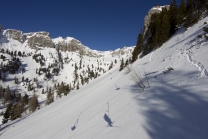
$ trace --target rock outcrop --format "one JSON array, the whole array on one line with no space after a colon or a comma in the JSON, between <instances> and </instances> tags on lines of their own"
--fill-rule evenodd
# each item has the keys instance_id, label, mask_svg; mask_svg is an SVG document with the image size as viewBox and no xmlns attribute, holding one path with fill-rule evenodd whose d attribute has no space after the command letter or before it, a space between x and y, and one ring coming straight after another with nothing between
<instances>
[{"instance_id":1,"label":"rock outcrop","mask_svg":"<svg viewBox=\"0 0 208 139\"><path fill-rule=\"evenodd\" d=\"M41 47L45 48L44 47L52 48L54 47L51 37L50 39L50 34L47 32L37 32L33 33L29 33L23 34L26 36L26 40L28 40L24 42L28 44L27 45L31 47L32 49L36 49L37 47Z\"/></svg>"},{"instance_id":2,"label":"rock outcrop","mask_svg":"<svg viewBox=\"0 0 208 139\"><path fill-rule=\"evenodd\" d=\"M71 37L61 38L63 37L59 37L54 39L53 40L53 41L55 48L65 52L68 51L72 52L77 51L78 51L81 45L82 45L81 42Z\"/></svg>"},{"instance_id":3,"label":"rock outcrop","mask_svg":"<svg viewBox=\"0 0 208 139\"><path fill-rule=\"evenodd\" d=\"M145 16L144 21L144 38L147 38L148 34L149 36L148 28L151 20L151 16L155 13L160 13L162 10L162 8L167 8L168 10L170 6L169 5L161 6L157 6L159 5L155 6L149 10L148 14Z\"/></svg>"},{"instance_id":4,"label":"rock outcrop","mask_svg":"<svg viewBox=\"0 0 208 139\"><path fill-rule=\"evenodd\" d=\"M122 47L124 48L119 49L121 48L114 50L116 51L112 51L111 55L113 56L111 57L119 56L123 56L121 55L128 54L126 55L130 54L131 55L133 50L133 46L132 49L126 48L128 47Z\"/></svg>"},{"instance_id":5,"label":"rock outcrop","mask_svg":"<svg viewBox=\"0 0 208 139\"><path fill-rule=\"evenodd\" d=\"M8 30L5 30L3 35L7 37L7 38L11 38L20 42L23 43L23 36L22 31L18 30L10 29L6 29Z\"/></svg>"},{"instance_id":6,"label":"rock outcrop","mask_svg":"<svg viewBox=\"0 0 208 139\"><path fill-rule=\"evenodd\" d=\"M60 37L53 39L53 41L55 48L61 50L59 51L67 52L65 51L73 52L77 52L81 55L85 55L93 57L101 57L101 55L99 55L91 50L91 49L85 46L78 40L74 38L70 37L62 38L63 37Z\"/></svg>"}]
</instances>

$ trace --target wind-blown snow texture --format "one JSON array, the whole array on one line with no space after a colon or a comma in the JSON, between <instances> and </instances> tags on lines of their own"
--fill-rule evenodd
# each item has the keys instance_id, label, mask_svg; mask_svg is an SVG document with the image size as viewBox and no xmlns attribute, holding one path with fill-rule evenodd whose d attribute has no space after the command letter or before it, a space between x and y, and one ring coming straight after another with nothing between
<instances>
[{"instance_id":1,"label":"wind-blown snow texture","mask_svg":"<svg viewBox=\"0 0 208 139\"><path fill-rule=\"evenodd\" d=\"M43 108L28 116L18 120L14 123L4 128L0 133L2 139L14 138L17 139L58 139L139 139L174 139L178 138L187 139L208 139L208 130L208 80L207 76L208 62L208 58L207 54L208 50L208 42L201 40L195 40L199 34L203 34L204 21L208 20L208 18L204 19L186 30L181 29L167 42L159 49L144 57L138 60L133 64L133 68L137 69L141 71L145 71L148 76L150 88L145 90L144 93L140 93L136 84L130 80L129 75L125 71L119 72L119 66L118 64L112 69L83 87L79 90L72 93L68 96L57 100L50 105ZM103 118L106 113L113 122L113 127L108 127L108 122ZM174 70L164 73L171 66ZM200 44L196 41L202 41Z\"/></svg>"}]
</instances>

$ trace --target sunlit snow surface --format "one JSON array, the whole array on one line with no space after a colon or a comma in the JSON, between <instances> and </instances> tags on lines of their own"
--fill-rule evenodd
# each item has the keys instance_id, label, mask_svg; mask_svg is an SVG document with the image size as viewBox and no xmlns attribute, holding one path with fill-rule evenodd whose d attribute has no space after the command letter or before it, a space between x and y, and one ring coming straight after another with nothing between
<instances>
[{"instance_id":1,"label":"sunlit snow surface","mask_svg":"<svg viewBox=\"0 0 208 139\"><path fill-rule=\"evenodd\" d=\"M133 68L141 71L145 71L148 76L150 87L146 89L142 94L138 87L130 78L130 73L127 74L125 70L119 72L119 63L112 69L83 87L79 90L71 92L68 96L57 100L53 103L29 115L10 124L2 125L3 130L0 133L0 139L7 139L11 138L20 139L109 139L174 139L178 138L185 139L208 139L208 76L207 72L208 68L208 43L202 39L196 39L198 35L203 33L204 21L208 21L208 18L206 18L184 31L184 29L179 30L173 37L160 48L146 56L138 60L133 64ZM108 124L103 117L106 112L113 123L113 127L109 127ZM170 66L175 70L163 74Z\"/></svg>"}]
</instances>

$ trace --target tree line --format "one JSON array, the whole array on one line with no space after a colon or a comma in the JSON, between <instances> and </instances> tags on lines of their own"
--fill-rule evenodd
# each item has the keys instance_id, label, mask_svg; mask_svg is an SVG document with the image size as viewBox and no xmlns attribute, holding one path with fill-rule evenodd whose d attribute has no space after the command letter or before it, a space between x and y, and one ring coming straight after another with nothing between
<instances>
[{"instance_id":1,"label":"tree line","mask_svg":"<svg viewBox=\"0 0 208 139\"><path fill-rule=\"evenodd\" d=\"M137 38L136 46L133 51L132 54L132 62L136 61L138 57L139 53L140 55L142 57L146 55L150 52L162 46L162 44L168 40L179 28L183 27L187 28L198 22L200 19L206 17L208 14L208 0L190 0L184 1L186 0L181 0L179 6L177 5L176 0L173 0L170 5L169 8L165 7L164 7L160 13L155 13L151 16L150 23L148 28L149 34L148 36L144 38L144 29L141 29L141 30Z\"/></svg>"}]
</instances>

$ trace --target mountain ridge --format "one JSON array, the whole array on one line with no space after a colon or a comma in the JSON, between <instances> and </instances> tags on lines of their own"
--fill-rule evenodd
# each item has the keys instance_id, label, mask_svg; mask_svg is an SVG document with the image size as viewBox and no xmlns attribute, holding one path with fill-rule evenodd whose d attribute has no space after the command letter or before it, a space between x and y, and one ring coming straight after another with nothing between
<instances>
[{"instance_id":1,"label":"mountain ridge","mask_svg":"<svg viewBox=\"0 0 208 139\"><path fill-rule=\"evenodd\" d=\"M129 47L128 51L126 48L128 47L124 46L123 48L118 48L115 50L103 51L93 50L86 46L81 43L82 42L72 37L68 37L64 38L63 37L51 38L49 32L42 31L36 32L23 33L22 31L14 29L5 29L7 30L2 30L2 37L13 38L13 39L18 41L24 45L24 46L28 46L32 48L33 49L38 49L38 47L42 47L55 48L65 52L67 51L71 52L75 52L78 51L81 55L85 55L95 57L103 57L105 52L111 52L112 57L113 56L118 55L122 55L125 53L131 53L134 46Z\"/></svg>"}]
</instances>

